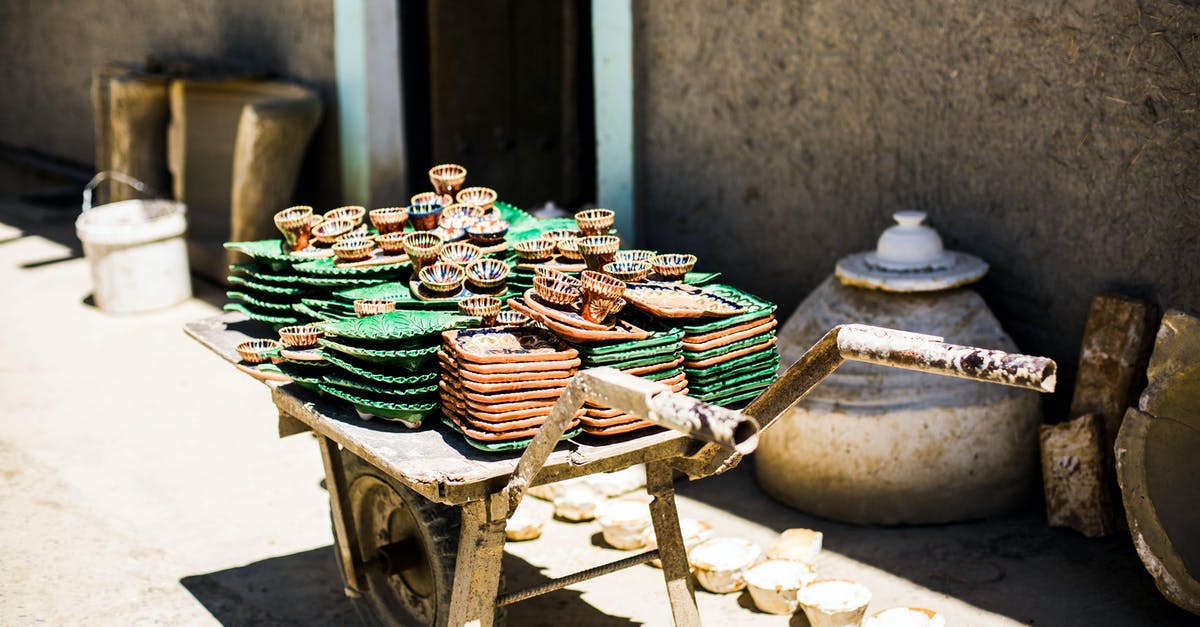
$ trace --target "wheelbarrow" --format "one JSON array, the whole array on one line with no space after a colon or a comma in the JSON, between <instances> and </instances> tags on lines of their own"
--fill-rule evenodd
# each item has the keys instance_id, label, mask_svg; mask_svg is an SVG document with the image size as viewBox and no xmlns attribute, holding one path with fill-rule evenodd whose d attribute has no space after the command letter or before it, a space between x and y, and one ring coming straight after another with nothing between
<instances>
[{"instance_id":1,"label":"wheelbarrow","mask_svg":"<svg viewBox=\"0 0 1200 627\"><path fill-rule=\"evenodd\" d=\"M670 391L666 386L606 368L583 370L571 380L537 435L519 458L503 458L473 450L452 434L430 429L416 431L360 420L353 410L295 385L273 385L272 397L279 411L280 437L312 430L317 438L324 463L337 556L347 595L356 600L367 622L385 625L493 625L507 605L655 559L660 558L675 624L700 625L674 499L673 479L677 471L695 480L731 469L757 445L757 435L848 359L1050 392L1055 388L1055 363L1049 359L942 343L942 338L853 324L834 328L743 411L727 410ZM617 469L645 463L651 515L659 548L522 590L502 592L501 566L506 524L529 487ZM555 450L574 414L589 400L644 418L668 430L597 444L577 442L567 450ZM245 337L246 320L239 314L226 314L187 325L188 333L232 362L238 359L233 347Z\"/></svg>"}]
</instances>

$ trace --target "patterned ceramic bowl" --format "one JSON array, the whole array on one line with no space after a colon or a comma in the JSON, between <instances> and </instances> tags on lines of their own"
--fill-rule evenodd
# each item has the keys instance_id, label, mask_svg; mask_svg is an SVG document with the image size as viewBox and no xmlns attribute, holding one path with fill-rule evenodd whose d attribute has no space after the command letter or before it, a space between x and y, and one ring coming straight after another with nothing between
<instances>
[{"instance_id":1,"label":"patterned ceramic bowl","mask_svg":"<svg viewBox=\"0 0 1200 627\"><path fill-rule=\"evenodd\" d=\"M582 284L582 289L585 294L592 294L599 298L608 299L615 299L619 298L623 295L625 288L625 282L605 274L598 272L587 270L581 274Z\"/></svg>"},{"instance_id":2,"label":"patterned ceramic bowl","mask_svg":"<svg viewBox=\"0 0 1200 627\"><path fill-rule=\"evenodd\" d=\"M537 295L547 302L557 305L568 305L576 301L580 296L580 287L567 282L546 277L534 277L533 286Z\"/></svg>"},{"instance_id":3,"label":"patterned ceramic bowl","mask_svg":"<svg viewBox=\"0 0 1200 627\"><path fill-rule=\"evenodd\" d=\"M580 231L569 229L555 229L543 233L539 238L556 243L564 239L571 238L577 238L581 236Z\"/></svg>"},{"instance_id":4,"label":"patterned ceramic bowl","mask_svg":"<svg viewBox=\"0 0 1200 627\"><path fill-rule=\"evenodd\" d=\"M332 245L341 237L351 232L357 225L351 220L342 218L340 219L326 219L312 228L312 235L317 241L327 245Z\"/></svg>"},{"instance_id":5,"label":"patterned ceramic bowl","mask_svg":"<svg viewBox=\"0 0 1200 627\"><path fill-rule=\"evenodd\" d=\"M409 218L415 230L422 231L428 231L438 227L441 213L444 208L443 201L436 193L426 192L412 197L413 202L409 209Z\"/></svg>"},{"instance_id":6,"label":"patterned ceramic bowl","mask_svg":"<svg viewBox=\"0 0 1200 627\"><path fill-rule=\"evenodd\" d=\"M533 262L545 260L551 258L554 254L556 246L554 242L549 240L537 239L525 240L514 244L513 247L519 259L528 262Z\"/></svg>"},{"instance_id":7,"label":"patterned ceramic bowl","mask_svg":"<svg viewBox=\"0 0 1200 627\"><path fill-rule=\"evenodd\" d=\"M661 254L652 258L650 262L655 273L667 279L682 279L686 274L692 270L697 261L697 256L690 254Z\"/></svg>"},{"instance_id":8,"label":"patterned ceramic bowl","mask_svg":"<svg viewBox=\"0 0 1200 627\"><path fill-rule=\"evenodd\" d=\"M497 315L496 324L504 326L523 326L529 322L529 317L522 313L511 310L503 310Z\"/></svg>"},{"instance_id":9,"label":"patterned ceramic bowl","mask_svg":"<svg viewBox=\"0 0 1200 627\"><path fill-rule=\"evenodd\" d=\"M481 318L481 326L487 327L494 326L498 315L502 306L502 301L498 298L491 296L472 296L459 301L458 305L460 310L465 314L471 316L477 316Z\"/></svg>"},{"instance_id":10,"label":"patterned ceramic bowl","mask_svg":"<svg viewBox=\"0 0 1200 627\"><path fill-rule=\"evenodd\" d=\"M598 271L602 269L604 265L613 261L621 241L616 236L603 235L584 236L578 240L578 248L589 270Z\"/></svg>"},{"instance_id":11,"label":"patterned ceramic bowl","mask_svg":"<svg viewBox=\"0 0 1200 627\"><path fill-rule=\"evenodd\" d=\"M357 299L353 304L355 313L359 317L388 313L394 311L396 306L395 301L388 299Z\"/></svg>"},{"instance_id":12,"label":"patterned ceramic bowl","mask_svg":"<svg viewBox=\"0 0 1200 627\"><path fill-rule=\"evenodd\" d=\"M435 261L444 246L444 242L437 234L427 232L408 233L403 242L404 251L409 257L416 269Z\"/></svg>"},{"instance_id":13,"label":"patterned ceramic bowl","mask_svg":"<svg viewBox=\"0 0 1200 627\"><path fill-rule=\"evenodd\" d=\"M240 342L235 348L241 359L247 363L254 364L263 363L269 360L267 353L271 352L279 348L279 342L271 339L256 339Z\"/></svg>"},{"instance_id":14,"label":"patterned ceramic bowl","mask_svg":"<svg viewBox=\"0 0 1200 627\"><path fill-rule=\"evenodd\" d=\"M423 286L433 292L440 294L453 294L461 291L466 275L465 271L457 265L439 262L422 268L418 273L418 277Z\"/></svg>"},{"instance_id":15,"label":"patterned ceramic bowl","mask_svg":"<svg viewBox=\"0 0 1200 627\"><path fill-rule=\"evenodd\" d=\"M580 279L567 274L556 269L543 266L535 267L535 277L544 277L559 281L565 282L577 288L582 286Z\"/></svg>"},{"instance_id":16,"label":"patterned ceramic bowl","mask_svg":"<svg viewBox=\"0 0 1200 627\"><path fill-rule=\"evenodd\" d=\"M497 193L493 189L485 187L471 187L461 190L456 194L455 199L458 203L466 204L478 207L483 210L487 210L492 208L497 197Z\"/></svg>"},{"instance_id":17,"label":"patterned ceramic bowl","mask_svg":"<svg viewBox=\"0 0 1200 627\"><path fill-rule=\"evenodd\" d=\"M440 261L465 267L475 261L482 257L482 251L478 246L463 242L455 242L453 243L447 243L442 249L438 257Z\"/></svg>"},{"instance_id":18,"label":"patterned ceramic bowl","mask_svg":"<svg viewBox=\"0 0 1200 627\"><path fill-rule=\"evenodd\" d=\"M400 231L396 231L376 236L375 241L384 252L391 254L399 254L405 252L404 245L404 240L409 234Z\"/></svg>"},{"instance_id":19,"label":"patterned ceramic bowl","mask_svg":"<svg viewBox=\"0 0 1200 627\"><path fill-rule=\"evenodd\" d=\"M378 230L380 234L385 234L397 232L402 232L404 227L408 220L409 216L408 209L403 207L388 207L371 210L368 215L373 226Z\"/></svg>"},{"instance_id":20,"label":"patterned ceramic bowl","mask_svg":"<svg viewBox=\"0 0 1200 627\"><path fill-rule=\"evenodd\" d=\"M317 345L319 338L324 334L312 324L283 327L278 331L283 345L292 348L309 348Z\"/></svg>"},{"instance_id":21,"label":"patterned ceramic bowl","mask_svg":"<svg viewBox=\"0 0 1200 627\"><path fill-rule=\"evenodd\" d=\"M615 215L613 211L601 208L581 211L575 214L575 220L581 232L585 235L599 235L606 234L614 223Z\"/></svg>"},{"instance_id":22,"label":"patterned ceramic bowl","mask_svg":"<svg viewBox=\"0 0 1200 627\"><path fill-rule=\"evenodd\" d=\"M462 229L451 229L439 226L429 231L439 236L446 243L462 240L466 235L466 231Z\"/></svg>"},{"instance_id":23,"label":"patterned ceramic bowl","mask_svg":"<svg viewBox=\"0 0 1200 627\"><path fill-rule=\"evenodd\" d=\"M352 221L356 227L361 224L366 213L366 209L361 206L344 206L330 210L324 214L325 220L333 220L346 219Z\"/></svg>"},{"instance_id":24,"label":"patterned ceramic bowl","mask_svg":"<svg viewBox=\"0 0 1200 627\"><path fill-rule=\"evenodd\" d=\"M482 245L493 245L502 242L509 229L510 225L507 221L500 219L485 219L478 220L466 229L468 235L472 242Z\"/></svg>"},{"instance_id":25,"label":"patterned ceramic bowl","mask_svg":"<svg viewBox=\"0 0 1200 627\"><path fill-rule=\"evenodd\" d=\"M466 277L471 286L486 290L493 289L505 284L509 273L509 267L502 261L492 258L485 258L473 262L466 267Z\"/></svg>"},{"instance_id":26,"label":"patterned ceramic bowl","mask_svg":"<svg viewBox=\"0 0 1200 627\"><path fill-rule=\"evenodd\" d=\"M443 210L439 219L439 226L449 229L457 229L464 230L471 225L478 221L482 213L478 207L460 203L446 206Z\"/></svg>"},{"instance_id":27,"label":"patterned ceramic bowl","mask_svg":"<svg viewBox=\"0 0 1200 627\"><path fill-rule=\"evenodd\" d=\"M583 256L580 251L579 246L580 238L565 238L557 241L557 249L562 256L572 260L582 260Z\"/></svg>"},{"instance_id":28,"label":"patterned ceramic bowl","mask_svg":"<svg viewBox=\"0 0 1200 627\"><path fill-rule=\"evenodd\" d=\"M465 181L467 171L465 167L455 164L441 164L435 166L429 170L429 178L434 188L438 194L445 196L447 195L452 196L460 189Z\"/></svg>"},{"instance_id":29,"label":"patterned ceramic bowl","mask_svg":"<svg viewBox=\"0 0 1200 627\"><path fill-rule=\"evenodd\" d=\"M291 250L301 250L308 246L311 233L313 210L311 206L295 206L278 212L274 216L274 224L281 231L288 246Z\"/></svg>"},{"instance_id":30,"label":"patterned ceramic bowl","mask_svg":"<svg viewBox=\"0 0 1200 627\"><path fill-rule=\"evenodd\" d=\"M359 261L368 258L375 248L375 241L365 236L343 236L336 241L332 247L334 253L339 260L348 261Z\"/></svg>"},{"instance_id":31,"label":"patterned ceramic bowl","mask_svg":"<svg viewBox=\"0 0 1200 627\"><path fill-rule=\"evenodd\" d=\"M614 261L620 262L643 261L649 263L651 259L657 255L655 251L635 249L633 250L618 250L614 257Z\"/></svg>"},{"instance_id":32,"label":"patterned ceramic bowl","mask_svg":"<svg viewBox=\"0 0 1200 627\"><path fill-rule=\"evenodd\" d=\"M626 282L636 282L643 281L650 273L652 269L651 265L645 261L614 261L603 266L603 272L620 280Z\"/></svg>"}]
</instances>

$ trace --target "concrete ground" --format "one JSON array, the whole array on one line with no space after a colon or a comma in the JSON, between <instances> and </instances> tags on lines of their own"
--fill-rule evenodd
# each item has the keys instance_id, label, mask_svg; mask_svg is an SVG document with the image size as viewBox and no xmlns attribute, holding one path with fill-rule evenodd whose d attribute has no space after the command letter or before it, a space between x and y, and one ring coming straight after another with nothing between
<instances>
[{"instance_id":1,"label":"concrete ground","mask_svg":"<svg viewBox=\"0 0 1200 627\"><path fill-rule=\"evenodd\" d=\"M90 305L88 269L72 233L73 212L3 201L0 205L0 290L6 297L0 315L0 545L0 624L343 625L358 621L335 572L320 458L311 436L278 439L269 392L184 336L183 323L214 313L223 297L218 289L197 282L198 298L163 311L137 316L108 316ZM681 515L708 519L719 532L768 544L779 530L800 525L825 531L827 549L816 563L821 576L854 578L872 589L871 611L902 604L936 608L954 625L1186 625L1200 622L1161 599L1124 536L1093 542L1069 532L1047 529L1038 511L978 523L904 528L854 527L805 516L771 501L755 487L751 462L729 474L679 486ZM667 625L671 619L659 570L642 566L511 607L511 625ZM601 545L596 524L550 523L541 539L509 545L505 567L512 590L625 555ZM806 625L804 618L755 613L745 594L719 595L697 592L702 615L709 625Z\"/></svg>"}]
</instances>

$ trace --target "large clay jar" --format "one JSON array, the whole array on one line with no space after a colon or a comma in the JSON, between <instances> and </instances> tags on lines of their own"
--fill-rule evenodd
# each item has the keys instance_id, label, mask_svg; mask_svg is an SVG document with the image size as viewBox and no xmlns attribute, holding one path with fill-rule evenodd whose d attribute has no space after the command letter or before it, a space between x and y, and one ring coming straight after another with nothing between
<instances>
[{"instance_id":1,"label":"large clay jar","mask_svg":"<svg viewBox=\"0 0 1200 627\"><path fill-rule=\"evenodd\" d=\"M761 435L755 458L758 482L771 496L801 510L836 520L871 524L934 523L973 519L1003 512L1027 498L1035 485L1040 404L1037 393L1015 388L857 362L847 362ZM938 251L957 271L944 266L930 267L923 278L910 266L896 274L905 290L889 291L886 268L873 264L883 252L883 245L878 251L841 260L837 278L829 277L799 306L778 336L784 368L794 362L827 331L838 324L855 322L945 337L946 342L1010 351L1018 350L976 292L958 285L979 279L987 265L964 254ZM857 273L847 262L862 260ZM842 282L876 288L851 287Z\"/></svg>"}]
</instances>

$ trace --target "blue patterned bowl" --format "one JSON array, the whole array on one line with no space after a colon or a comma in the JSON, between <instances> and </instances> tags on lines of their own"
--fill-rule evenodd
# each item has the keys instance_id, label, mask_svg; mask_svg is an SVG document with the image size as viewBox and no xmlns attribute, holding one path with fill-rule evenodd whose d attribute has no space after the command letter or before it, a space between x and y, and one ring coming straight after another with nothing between
<instances>
[{"instance_id":1,"label":"blue patterned bowl","mask_svg":"<svg viewBox=\"0 0 1200 627\"><path fill-rule=\"evenodd\" d=\"M620 280L627 282L636 282L644 280L650 273L652 268L649 262L645 261L614 261L603 266L603 272Z\"/></svg>"},{"instance_id":2,"label":"blue patterned bowl","mask_svg":"<svg viewBox=\"0 0 1200 627\"><path fill-rule=\"evenodd\" d=\"M482 257L482 251L478 246L463 242L455 242L446 244L439 255L439 260L445 262L465 267Z\"/></svg>"},{"instance_id":3,"label":"blue patterned bowl","mask_svg":"<svg viewBox=\"0 0 1200 627\"><path fill-rule=\"evenodd\" d=\"M482 289L491 289L504 285L509 274L509 267L503 262L497 259L485 258L473 262L466 267L466 279L472 286Z\"/></svg>"},{"instance_id":4,"label":"blue patterned bowl","mask_svg":"<svg viewBox=\"0 0 1200 627\"><path fill-rule=\"evenodd\" d=\"M697 256L690 254L661 254L652 258L650 262L655 272L664 278L671 279L682 279L695 265L697 261Z\"/></svg>"},{"instance_id":5,"label":"blue patterned bowl","mask_svg":"<svg viewBox=\"0 0 1200 627\"><path fill-rule=\"evenodd\" d=\"M500 219L482 219L467 227L467 233L472 242L482 245L489 245L498 243L503 240L509 229L510 225L507 221Z\"/></svg>"},{"instance_id":6,"label":"blue patterned bowl","mask_svg":"<svg viewBox=\"0 0 1200 627\"><path fill-rule=\"evenodd\" d=\"M435 293L444 294L456 293L461 290L464 281L466 277L464 270L457 265L439 262L422 268L418 274L419 280L426 288Z\"/></svg>"}]
</instances>

